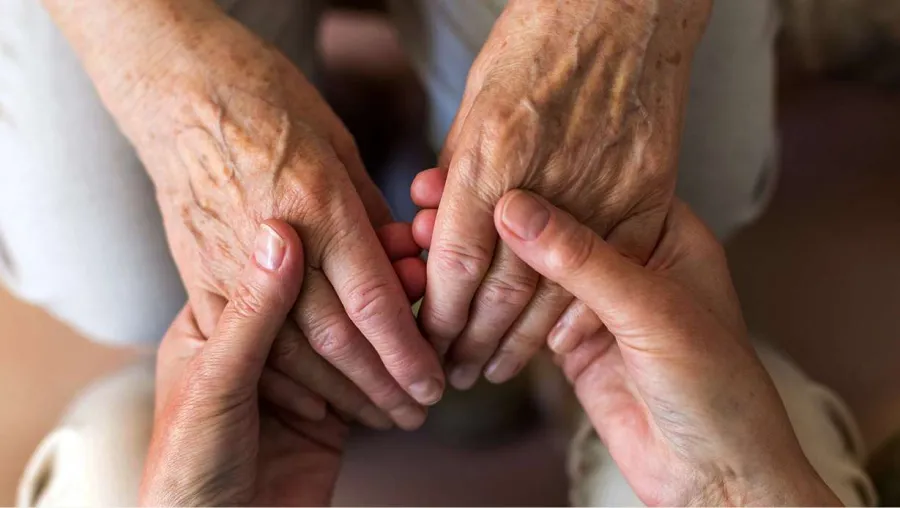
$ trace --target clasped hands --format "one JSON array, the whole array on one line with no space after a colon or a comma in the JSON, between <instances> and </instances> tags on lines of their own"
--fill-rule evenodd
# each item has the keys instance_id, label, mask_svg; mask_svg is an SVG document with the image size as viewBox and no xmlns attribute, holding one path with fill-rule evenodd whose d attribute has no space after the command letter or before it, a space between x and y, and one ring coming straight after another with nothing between
<instances>
[{"instance_id":1,"label":"clasped hands","mask_svg":"<svg viewBox=\"0 0 900 508\"><path fill-rule=\"evenodd\" d=\"M748 345L721 251L696 219L674 201L675 163L691 57L709 11L709 0L641 2L511 0L471 70L465 95L441 156L441 169L422 174L412 191L423 210L411 227L393 224L388 207L364 169L351 136L306 78L284 57L207 1L153 2L120 0L109 9L56 10L60 23L113 116L134 145L155 184L169 242L191 302L171 328L160 349L155 433L143 485L144 502L190 504L326 504L336 476L347 417L376 428L420 426L445 387L444 366L456 388L469 388L482 373L494 383L510 379L549 340L590 419L638 494L650 503L821 501L822 487L803 458L774 390ZM781 471L809 489L799 491L757 488ZM116 44L97 43L96 26L115 26ZM418 325L408 303L425 293ZM75 12L103 14L95 21L66 15ZM710 410L740 406L740 417ZM422 247L430 248L427 265L417 257Z\"/></svg>"},{"instance_id":2,"label":"clasped hands","mask_svg":"<svg viewBox=\"0 0 900 508\"><path fill-rule=\"evenodd\" d=\"M599 317L605 328L557 357L586 414L637 495L648 505L819 505L839 503L804 457L774 387L749 344L721 248L695 216L677 201L668 214L661 239L644 268L626 258L586 226L538 196L523 190L504 194L493 215L499 236L522 261L569 291ZM347 425L324 407L315 408L321 418L313 422L296 414L290 401L267 398L261 383L276 335L300 292L304 276L304 250L296 231L283 221L266 220L259 229L252 254L212 335L204 337L188 304L163 341L158 358L156 420L141 490L144 505L328 505L336 481ZM411 263L397 272L412 301L422 294L425 266ZM384 247L391 257L413 250L405 237L384 237Z\"/></svg>"}]
</instances>

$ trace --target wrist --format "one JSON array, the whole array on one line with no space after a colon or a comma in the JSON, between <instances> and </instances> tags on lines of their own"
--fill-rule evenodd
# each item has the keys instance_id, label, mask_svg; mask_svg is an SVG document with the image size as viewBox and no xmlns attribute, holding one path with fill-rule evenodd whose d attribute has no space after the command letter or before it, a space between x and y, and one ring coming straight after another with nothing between
<instances>
[{"instance_id":1,"label":"wrist","mask_svg":"<svg viewBox=\"0 0 900 508\"><path fill-rule=\"evenodd\" d=\"M43 0L52 17L75 51L107 107L116 115L121 102L128 102L129 97L140 94L142 89L150 83L161 80L172 66L175 53L186 47L200 26L215 17L224 15L211 0L106 0L102 2L91 0Z\"/></svg>"},{"instance_id":2,"label":"wrist","mask_svg":"<svg viewBox=\"0 0 900 508\"><path fill-rule=\"evenodd\" d=\"M609 19L614 32L627 32L628 27L656 30L658 26L671 26L674 34L686 40L699 39L703 32L712 8L713 0L572 0L561 6L558 0L508 0L507 9L521 9L538 17L569 18L583 22L588 18L587 13L594 12L598 20Z\"/></svg>"},{"instance_id":3,"label":"wrist","mask_svg":"<svg viewBox=\"0 0 900 508\"><path fill-rule=\"evenodd\" d=\"M728 478L727 474L718 475L708 482L697 497L689 502L693 505L715 506L842 506L841 502L821 479L804 458L802 464L795 468L771 468L760 474L751 474Z\"/></svg>"}]
</instances>

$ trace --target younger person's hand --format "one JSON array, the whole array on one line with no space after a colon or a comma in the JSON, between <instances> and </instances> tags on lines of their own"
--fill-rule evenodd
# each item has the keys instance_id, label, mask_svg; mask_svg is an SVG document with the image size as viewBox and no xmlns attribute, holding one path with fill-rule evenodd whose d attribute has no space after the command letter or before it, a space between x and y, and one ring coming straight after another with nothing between
<instances>
[{"instance_id":1,"label":"younger person's hand","mask_svg":"<svg viewBox=\"0 0 900 508\"><path fill-rule=\"evenodd\" d=\"M275 337L301 288L304 271L303 251L297 233L285 222L268 220L259 229L252 257L245 265L236 294L226 308L212 336L207 339L200 330L189 304L178 316L161 344L157 362L157 390L154 432L141 491L142 502L154 505L236 505L253 504L276 505L328 505L336 478L347 425L327 410L324 399L264 368ZM418 300L424 292L425 266L417 254L408 224L394 223L379 230L379 238L410 301Z\"/></svg>"},{"instance_id":2,"label":"younger person's hand","mask_svg":"<svg viewBox=\"0 0 900 508\"><path fill-rule=\"evenodd\" d=\"M273 341L300 292L304 271L303 251L297 233L286 223L270 220L260 226L252 257L245 265L234 295L226 307L213 334L207 339L201 334L189 304L180 314L161 343L157 366L157 394L154 430L141 488L141 502L146 505L328 505L338 471L347 426L312 397L297 393L297 403L316 406L324 419L315 423L298 418L293 412L261 398L258 388Z\"/></svg>"},{"instance_id":3,"label":"younger person's hand","mask_svg":"<svg viewBox=\"0 0 900 508\"><path fill-rule=\"evenodd\" d=\"M775 388L745 337L745 328L722 250L709 231L683 204L675 203L668 215L661 239L644 268L621 255L587 227L539 197L524 191L512 191L502 198L495 210L495 223L501 238L519 258L581 300L599 317L606 329L575 344L565 344L558 357L586 412L605 445L638 496L650 505L741 505L756 504L775 505L840 504L803 455Z\"/></svg>"}]
</instances>

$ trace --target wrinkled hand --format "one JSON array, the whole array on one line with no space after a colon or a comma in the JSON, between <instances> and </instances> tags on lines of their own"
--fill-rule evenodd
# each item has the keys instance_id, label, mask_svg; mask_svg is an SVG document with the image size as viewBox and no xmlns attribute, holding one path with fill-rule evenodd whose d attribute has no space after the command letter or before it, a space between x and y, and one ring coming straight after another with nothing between
<instances>
[{"instance_id":1,"label":"wrinkled hand","mask_svg":"<svg viewBox=\"0 0 900 508\"><path fill-rule=\"evenodd\" d=\"M682 203L674 203L664 225L661 239L644 268L624 257L590 229L535 195L515 190L502 198L494 216L500 236L516 255L546 277L560 284L599 316L606 328L575 345L574 349L558 357L592 424L635 492L647 505L834 505L840 503L813 470L801 450L775 388L746 339L746 331L721 247L712 235Z\"/></svg>"},{"instance_id":2,"label":"wrinkled hand","mask_svg":"<svg viewBox=\"0 0 900 508\"><path fill-rule=\"evenodd\" d=\"M180 313L161 344L157 364L157 392L154 430L141 487L141 504L175 506L328 505L339 468L341 453L347 432L347 425L321 407L323 419L318 422L303 421L292 413L263 401L257 391L271 346L300 291L304 271L302 246L294 230L283 222L271 221L260 227L256 250L244 269L233 295L208 341L198 328L190 304Z\"/></svg>"},{"instance_id":3,"label":"wrinkled hand","mask_svg":"<svg viewBox=\"0 0 900 508\"><path fill-rule=\"evenodd\" d=\"M377 428L391 425L380 409L404 429L418 427L426 413L419 404L433 404L443 391L442 371L433 350L420 334L399 281L384 250L374 229L390 221L389 209L363 167L351 136L311 85L286 58L217 10L193 15L201 21L180 24L168 34L165 64L115 88L132 90L114 109L153 177L174 257L187 287L194 315L202 333L210 334L228 300L238 295L237 275L251 247L258 221L271 217L285 220L300 233L306 252L306 273L303 290L272 348L267 392L293 391L302 385L321 395L337 409ZM418 250L410 241L413 251L401 253L401 257L417 256ZM388 227L384 235L406 234Z\"/></svg>"},{"instance_id":4,"label":"wrinkled hand","mask_svg":"<svg viewBox=\"0 0 900 508\"><path fill-rule=\"evenodd\" d=\"M491 220L495 204L506 191L516 188L532 190L567 210L632 259L646 261L659 236L674 191L676 158L691 58L708 14L708 0L629 1L570 0L565 2L538 0L511 0L470 71L464 98L442 153L441 168L447 175L446 188L436 213L427 210L419 220L436 220L428 265L428 285L420 316L421 326L440 354L447 354L451 383L460 390L472 386L483 370L490 381L501 382L513 377L541 346L552 328L556 341L565 345L601 326L595 316L580 304L554 282L540 277L498 239ZM437 207L414 187L412 196L420 207Z\"/></svg>"},{"instance_id":5,"label":"wrinkled hand","mask_svg":"<svg viewBox=\"0 0 900 508\"><path fill-rule=\"evenodd\" d=\"M157 359L157 383L154 431L141 489L143 505L328 505L337 477L347 427L343 420L330 413L319 398L303 387L266 395L267 380L278 374L264 368L276 335L299 293L304 272L303 250L295 231L285 222L270 220L260 227L251 260L246 262L234 296L227 305L209 338L200 331L189 303L179 315L162 342ZM411 302L422 297L425 281L425 265L419 258L408 258L396 264L397 273ZM408 246L385 235L384 249L392 256L403 252ZM314 421L296 416L301 414L311 414Z\"/></svg>"}]
</instances>

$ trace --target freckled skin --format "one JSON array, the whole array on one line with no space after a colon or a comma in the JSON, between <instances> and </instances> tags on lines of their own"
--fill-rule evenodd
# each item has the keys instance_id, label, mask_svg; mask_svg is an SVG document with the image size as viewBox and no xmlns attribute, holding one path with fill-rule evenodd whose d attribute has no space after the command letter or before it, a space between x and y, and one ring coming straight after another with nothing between
<instances>
[{"instance_id":1,"label":"freckled skin","mask_svg":"<svg viewBox=\"0 0 900 508\"><path fill-rule=\"evenodd\" d=\"M285 56L206 0L45 0L46 5L81 58L102 99L127 137L131 140L154 183L171 251L186 286L201 332L211 333L225 300L230 298L243 262L252 247L258 225L267 218L283 219L302 237L308 274L302 293L276 344L271 366L321 396L339 410L377 428L391 424L385 413L406 407L400 416L423 411L408 391L417 381L431 382L427 400L440 396L443 376L435 353L422 338L410 311L406 293L374 231L392 221L389 208L363 166L352 137L312 85ZM406 420L409 428L422 423Z\"/></svg>"},{"instance_id":2,"label":"freckled skin","mask_svg":"<svg viewBox=\"0 0 900 508\"><path fill-rule=\"evenodd\" d=\"M294 315L303 334L315 332L319 313L340 321L310 340L320 353L351 348L362 364L344 364L341 373L380 376L382 385L354 379L369 394L392 394L376 404L385 411L410 402L411 387L421 380L442 390L443 376L438 360L409 314L403 289L378 247L374 229L390 221L390 211L363 167L351 137L311 84L284 56L227 16L209 0L43 0L81 58L102 99L137 150L155 184L171 250L194 304L200 326L208 332L216 320L214 302L229 297L260 220L271 217L284 219L302 235L315 288L303 291ZM466 96L442 157L451 172L447 193L454 195L446 209L479 210L489 219L494 204L507 189L532 189L575 214L633 258L645 261L659 233L675 183L674 165L690 59L708 13L710 0L511 0L470 72ZM428 334L453 336L434 332L434 307L426 294L422 324ZM446 243L468 244L465 232L448 239L437 233L435 260ZM430 292L454 272L431 265ZM457 181L477 182L468 194L455 192ZM518 351L517 370L533 351ZM528 285L538 279L533 272L518 277ZM547 335L541 326L531 327L535 338ZM305 379L327 389L334 383ZM464 266L466 260L449 260L449 266ZM338 327L342 342L335 348ZM492 254L493 245L479 248ZM434 345L444 352L447 342ZM464 315L453 325L466 324Z\"/></svg>"},{"instance_id":3,"label":"freckled skin","mask_svg":"<svg viewBox=\"0 0 900 508\"><path fill-rule=\"evenodd\" d=\"M441 350L450 350L450 360L484 366L488 359L512 354L511 362L522 366L539 348L554 323L540 314L556 319L572 300L525 268L503 270L495 251L499 249L488 213L506 191L517 188L531 190L576 216L634 260L645 263L658 239L675 188L677 156L691 60L709 13L709 0L513 0L498 20L471 70L463 101L441 156L441 166L447 173L447 187L438 214L430 255L429 284L420 321ZM496 280L533 294L527 305L496 310L479 303ZM464 271L475 281L475 287L455 283ZM456 210L485 210L483 219ZM483 344L493 344L497 350L487 357ZM464 262L463 247L474 261Z\"/></svg>"}]
</instances>

